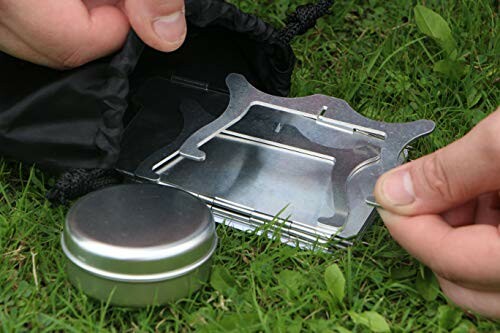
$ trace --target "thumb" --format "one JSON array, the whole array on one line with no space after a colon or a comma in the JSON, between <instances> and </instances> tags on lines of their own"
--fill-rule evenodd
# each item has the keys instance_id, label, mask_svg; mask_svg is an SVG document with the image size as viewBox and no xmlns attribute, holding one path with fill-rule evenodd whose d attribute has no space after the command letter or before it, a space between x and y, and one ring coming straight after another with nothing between
<instances>
[{"instance_id":1,"label":"thumb","mask_svg":"<svg viewBox=\"0 0 500 333\"><path fill-rule=\"evenodd\" d=\"M395 169L383 175L376 184L374 194L378 203L385 209L401 215L415 215L435 213L440 213L470 200L483 193L495 191L500 189L500 142L498 138L500 131L500 108L475 127L471 132L459 140L436 152Z\"/></svg>"},{"instance_id":2,"label":"thumb","mask_svg":"<svg viewBox=\"0 0 500 333\"><path fill-rule=\"evenodd\" d=\"M184 4L184 0L125 0L124 5L124 11L128 17L130 23L134 30L145 43L154 48L160 51L169 52L178 49L182 44L185 38L187 31Z\"/></svg>"}]
</instances>

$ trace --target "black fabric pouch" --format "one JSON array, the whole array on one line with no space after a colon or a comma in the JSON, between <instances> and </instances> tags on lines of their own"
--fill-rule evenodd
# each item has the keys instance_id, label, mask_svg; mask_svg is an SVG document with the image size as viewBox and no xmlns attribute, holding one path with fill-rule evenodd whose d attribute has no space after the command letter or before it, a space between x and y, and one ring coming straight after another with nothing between
<instances>
[{"instance_id":1,"label":"black fabric pouch","mask_svg":"<svg viewBox=\"0 0 500 333\"><path fill-rule=\"evenodd\" d=\"M188 34L184 45L178 50L168 54L159 52L147 46L132 31L121 51L115 54L69 71L59 71L35 65L0 53L0 155L29 163L35 163L42 168L61 171L73 169L117 169L132 174L142 161L153 153L166 147L173 149L195 131L213 120L225 110L229 98L224 77L233 72L242 74L256 87L268 93L283 96L288 94L295 58L288 42L295 36L304 32L315 23L317 18L327 13L332 1L321 1L317 4L299 7L298 11L289 17L286 29L278 30L256 17L242 12L234 6L221 0L187 0L186 15L188 22ZM84 193L74 193L68 196L76 196Z\"/></svg>"}]
</instances>

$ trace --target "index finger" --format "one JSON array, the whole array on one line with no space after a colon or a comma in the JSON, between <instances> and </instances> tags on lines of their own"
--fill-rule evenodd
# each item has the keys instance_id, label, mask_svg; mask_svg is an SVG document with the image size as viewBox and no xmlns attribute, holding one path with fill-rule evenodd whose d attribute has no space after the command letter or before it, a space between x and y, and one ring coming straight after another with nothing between
<instances>
[{"instance_id":1,"label":"index finger","mask_svg":"<svg viewBox=\"0 0 500 333\"><path fill-rule=\"evenodd\" d=\"M469 225L455 228L451 226L439 215L423 215L410 217L398 215L381 209L379 213L394 239L411 254L434 271L437 275L466 287L481 290L500 290L500 227L482 224Z\"/></svg>"}]
</instances>

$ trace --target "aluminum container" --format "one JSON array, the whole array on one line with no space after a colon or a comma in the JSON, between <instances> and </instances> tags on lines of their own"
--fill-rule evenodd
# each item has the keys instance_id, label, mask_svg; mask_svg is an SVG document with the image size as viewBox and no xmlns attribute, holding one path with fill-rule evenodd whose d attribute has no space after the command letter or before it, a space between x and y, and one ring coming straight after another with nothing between
<instances>
[{"instance_id":1,"label":"aluminum container","mask_svg":"<svg viewBox=\"0 0 500 333\"><path fill-rule=\"evenodd\" d=\"M78 200L68 213L61 241L62 249L68 260L67 271L71 282L90 296L118 305L129 306L142 306L165 303L188 296L208 280L211 266L211 259L217 245L217 239L214 220L209 209L201 200L190 194L176 188L149 184L126 184L107 188L90 194Z\"/></svg>"}]
</instances>

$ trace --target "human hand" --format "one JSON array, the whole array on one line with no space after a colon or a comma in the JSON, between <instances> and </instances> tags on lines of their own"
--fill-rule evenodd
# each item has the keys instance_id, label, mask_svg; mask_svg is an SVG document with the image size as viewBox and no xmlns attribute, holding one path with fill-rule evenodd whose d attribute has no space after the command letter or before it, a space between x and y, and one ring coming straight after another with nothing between
<instances>
[{"instance_id":1,"label":"human hand","mask_svg":"<svg viewBox=\"0 0 500 333\"><path fill-rule=\"evenodd\" d=\"M436 152L395 169L382 176L377 182L374 193L378 203L383 207L379 212L393 238L411 254L432 269L436 275L444 294L461 308L500 320L500 107L494 113L480 123L468 134L459 140Z\"/></svg>"},{"instance_id":2,"label":"human hand","mask_svg":"<svg viewBox=\"0 0 500 333\"><path fill-rule=\"evenodd\" d=\"M130 25L145 43L158 50L168 52L179 48L186 36L186 23L184 13L184 0L20 0L0 0L0 50L11 55L28 61L58 69L73 68L109 54L119 49L124 44Z\"/></svg>"}]
</instances>

